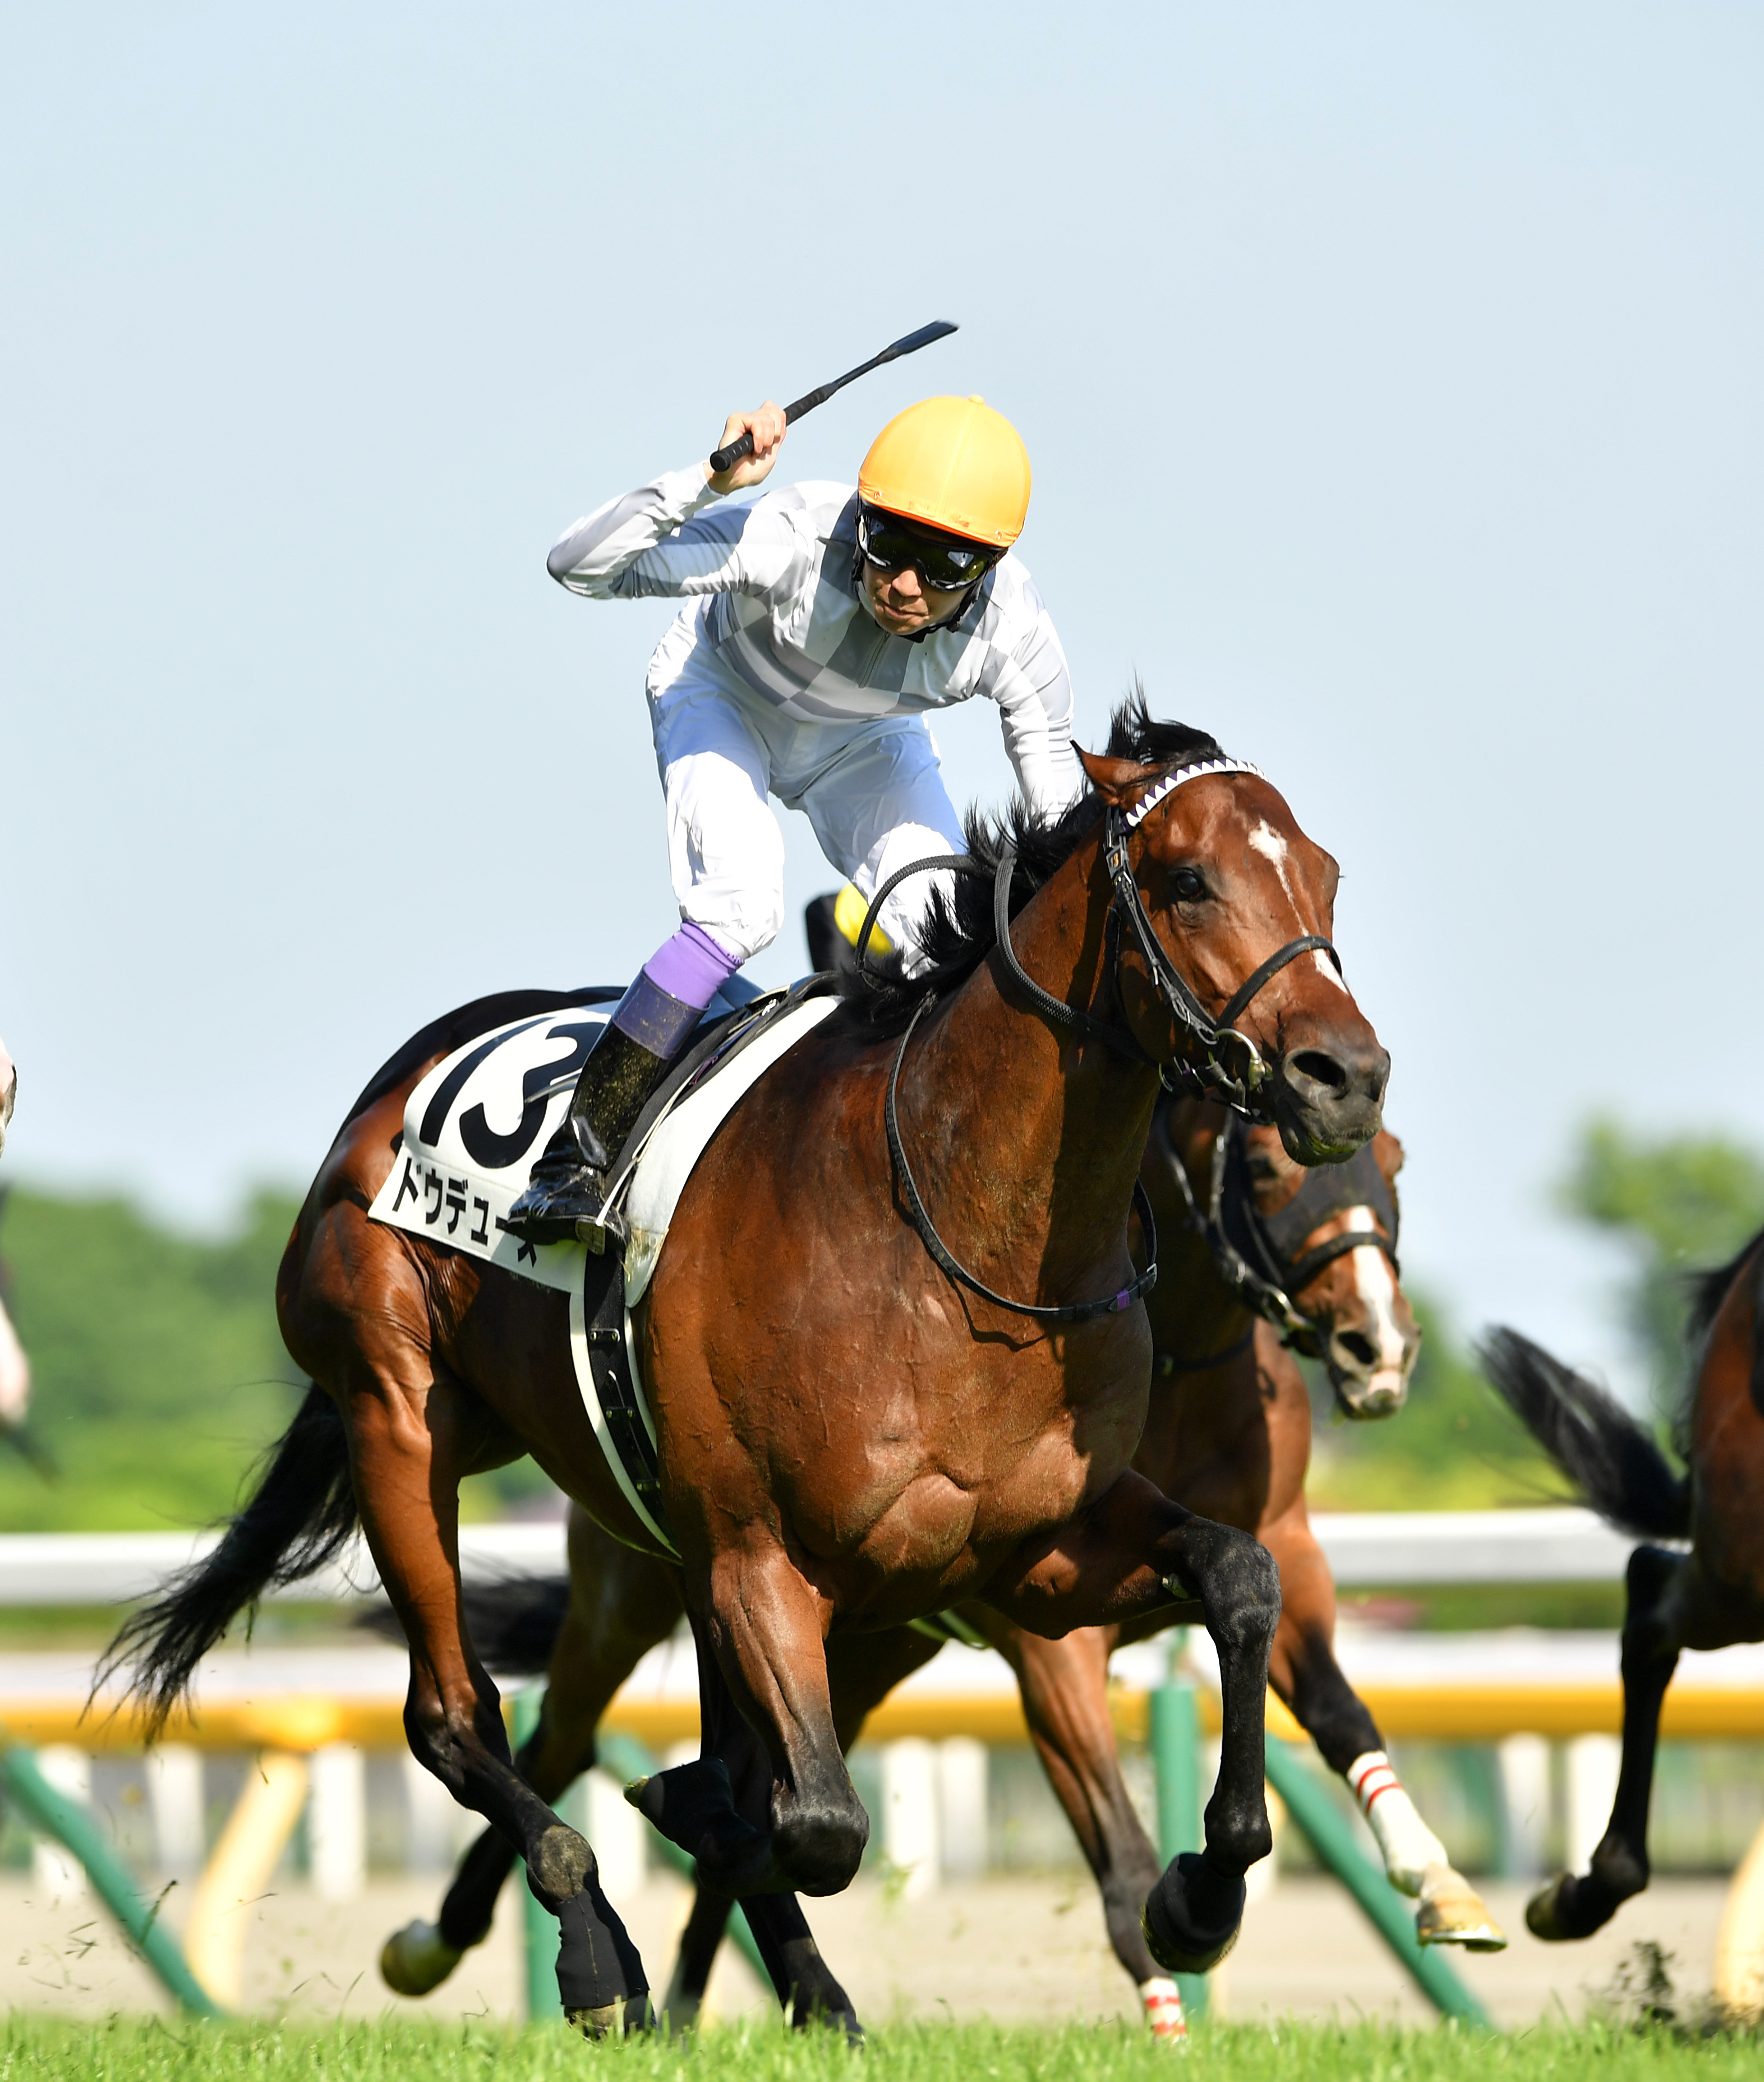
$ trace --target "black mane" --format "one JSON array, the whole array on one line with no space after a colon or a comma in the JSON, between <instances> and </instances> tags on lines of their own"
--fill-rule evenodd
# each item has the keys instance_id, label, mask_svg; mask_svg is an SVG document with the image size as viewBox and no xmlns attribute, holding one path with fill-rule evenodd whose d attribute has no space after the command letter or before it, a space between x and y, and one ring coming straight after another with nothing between
<instances>
[{"instance_id":1,"label":"black mane","mask_svg":"<svg viewBox=\"0 0 1764 2082\"><path fill-rule=\"evenodd\" d=\"M890 971L847 977L841 988L871 1023L886 1031L899 1027L929 991L941 998L956 988L979 967L996 943L992 875L1007 843L1017 848L1008 910L1014 917L1066 861L1103 814L1103 799L1089 788L1076 803L1058 816L1038 816L1017 799L1003 817L991 817L973 807L964 819L966 851L984 873L955 876L953 900L936 888L918 938L918 952L927 965L909 979ZM1213 736L1185 724L1155 720L1148 712L1142 688L1137 688L1114 711L1105 750L1110 757L1134 760L1153 773L1227 757Z\"/></svg>"}]
</instances>

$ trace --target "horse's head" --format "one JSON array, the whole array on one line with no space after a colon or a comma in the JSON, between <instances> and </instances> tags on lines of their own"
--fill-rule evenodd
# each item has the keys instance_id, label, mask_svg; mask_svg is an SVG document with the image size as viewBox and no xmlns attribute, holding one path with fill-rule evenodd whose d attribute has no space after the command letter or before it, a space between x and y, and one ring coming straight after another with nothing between
<instances>
[{"instance_id":1,"label":"horse's head","mask_svg":"<svg viewBox=\"0 0 1764 2082\"><path fill-rule=\"evenodd\" d=\"M1209 1085L1277 1127L1286 1152L1303 1165L1342 1161L1378 1133L1390 1059L1341 977L1328 944L1338 871L1335 861L1304 835L1280 794L1260 775L1223 761L1160 770L1135 760L1080 753L1086 773L1109 811L1105 855L1131 928L1122 934L1122 999L1136 1040L1160 1063L1186 1062Z\"/></svg>"},{"instance_id":2,"label":"horse's head","mask_svg":"<svg viewBox=\"0 0 1764 2082\"><path fill-rule=\"evenodd\" d=\"M1358 1420L1388 1418L1404 1406L1422 1335L1400 1286L1396 1257L1397 1213L1395 1182L1404 1156L1397 1138L1383 1130L1347 1165L1307 1169L1293 1163L1270 1127L1243 1131L1243 1175L1253 1235L1245 1249L1265 1264L1305 1325L1291 1341L1324 1363L1341 1410Z\"/></svg>"}]
</instances>

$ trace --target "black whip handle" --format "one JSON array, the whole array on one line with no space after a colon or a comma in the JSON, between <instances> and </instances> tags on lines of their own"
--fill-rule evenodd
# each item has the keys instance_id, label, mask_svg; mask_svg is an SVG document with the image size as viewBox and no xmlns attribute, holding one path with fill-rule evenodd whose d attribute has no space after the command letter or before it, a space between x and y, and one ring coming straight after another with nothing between
<instances>
[{"instance_id":1,"label":"black whip handle","mask_svg":"<svg viewBox=\"0 0 1764 2082\"><path fill-rule=\"evenodd\" d=\"M916 350L958 330L953 322L937 321L894 343L875 356L835 380L815 389L785 407L785 417L787 428L834 395L836 392L864 374L887 362ZM711 472L720 474L753 451L752 433L748 430L726 445L714 450L708 459Z\"/></svg>"}]
</instances>

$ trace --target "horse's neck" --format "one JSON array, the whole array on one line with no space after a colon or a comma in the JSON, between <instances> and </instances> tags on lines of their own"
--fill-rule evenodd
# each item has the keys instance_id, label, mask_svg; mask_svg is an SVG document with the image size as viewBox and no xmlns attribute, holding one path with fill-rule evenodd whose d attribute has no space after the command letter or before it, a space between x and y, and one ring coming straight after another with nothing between
<instances>
[{"instance_id":1,"label":"horse's neck","mask_svg":"<svg viewBox=\"0 0 1764 2082\"><path fill-rule=\"evenodd\" d=\"M901 1119L916 1173L922 1160L933 1220L941 1206L977 1260L1013 1278L1025 1300L1040 1289L1076 1300L1068 1283L1120 1246L1157 1086L1151 1066L1094 1037L1083 1040L1027 1008L995 953L954 997L903 1081ZM1086 840L1012 924L1016 958L1041 987L1097 1018L1119 1022L1118 1009L1100 997L1106 963L1107 884L1099 869L1099 840Z\"/></svg>"}]
</instances>

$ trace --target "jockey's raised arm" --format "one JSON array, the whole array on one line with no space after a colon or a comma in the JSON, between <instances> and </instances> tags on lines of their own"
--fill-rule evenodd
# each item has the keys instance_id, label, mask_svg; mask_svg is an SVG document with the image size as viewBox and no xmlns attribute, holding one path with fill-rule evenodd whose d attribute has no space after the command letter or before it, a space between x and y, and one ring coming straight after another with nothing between
<instances>
[{"instance_id":1,"label":"jockey's raised arm","mask_svg":"<svg viewBox=\"0 0 1764 2082\"><path fill-rule=\"evenodd\" d=\"M738 592L763 598L786 585L798 561L798 534L775 509L760 505L728 504L706 483L701 463L663 473L650 483L612 500L574 524L552 548L546 563L550 575L569 590L587 598L689 597L713 592Z\"/></svg>"},{"instance_id":2,"label":"jockey's raised arm","mask_svg":"<svg viewBox=\"0 0 1764 2082\"><path fill-rule=\"evenodd\" d=\"M578 1233L600 1241L600 1186L638 1113L722 984L775 938L783 917L783 846L768 795L806 812L829 862L868 899L896 870L929 856L964 850L962 826L942 783L926 712L980 696L998 704L1005 748L1022 795L1036 812L1059 811L1080 792L1069 671L1054 625L1029 574L1012 551L1025 522L1031 482L1026 452L1011 424L977 398L935 398L900 413L870 447L857 486L808 482L735 503L727 495L757 487L772 470L785 436L777 406L730 417L724 440L751 432L754 451L719 476L698 461L608 501L568 529L548 555L548 571L570 591L592 599L678 598L686 603L652 657L646 683L682 926L646 964L583 1068L569 1121L539 1161L509 1220L541 1241ZM878 925L907 965L934 879L927 874L898 887L882 909Z\"/></svg>"}]
</instances>

